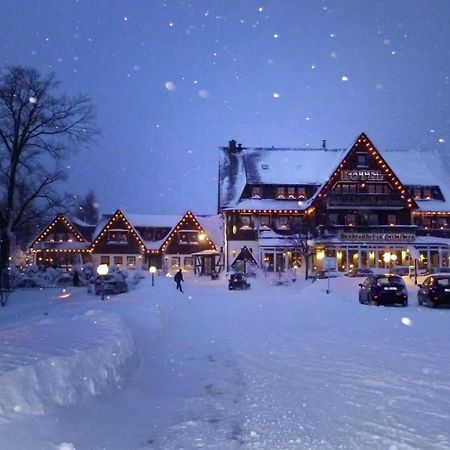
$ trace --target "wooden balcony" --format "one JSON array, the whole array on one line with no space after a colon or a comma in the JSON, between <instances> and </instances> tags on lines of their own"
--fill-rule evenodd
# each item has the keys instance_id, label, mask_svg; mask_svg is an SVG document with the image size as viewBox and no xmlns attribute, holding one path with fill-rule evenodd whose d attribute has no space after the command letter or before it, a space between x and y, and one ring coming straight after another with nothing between
<instances>
[{"instance_id":1,"label":"wooden balcony","mask_svg":"<svg viewBox=\"0 0 450 450\"><path fill-rule=\"evenodd\" d=\"M402 207L406 205L406 200L399 195L395 194L384 195L378 194L341 194L329 193L326 197L326 201L327 207L343 207L348 206L355 207L359 206L376 207Z\"/></svg>"}]
</instances>

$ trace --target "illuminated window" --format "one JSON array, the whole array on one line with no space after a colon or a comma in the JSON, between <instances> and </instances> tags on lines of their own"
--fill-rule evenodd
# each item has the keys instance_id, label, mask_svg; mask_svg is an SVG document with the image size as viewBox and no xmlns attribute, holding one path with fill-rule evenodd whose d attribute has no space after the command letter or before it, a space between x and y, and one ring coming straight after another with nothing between
<instances>
[{"instance_id":1,"label":"illuminated window","mask_svg":"<svg viewBox=\"0 0 450 450\"><path fill-rule=\"evenodd\" d=\"M424 197L427 201L428 200L432 198L431 191L430 187L425 187L424 190Z\"/></svg>"},{"instance_id":2,"label":"illuminated window","mask_svg":"<svg viewBox=\"0 0 450 450\"><path fill-rule=\"evenodd\" d=\"M356 215L354 214L346 214L345 217L345 225L348 226L355 226L356 224Z\"/></svg>"},{"instance_id":3,"label":"illuminated window","mask_svg":"<svg viewBox=\"0 0 450 450\"><path fill-rule=\"evenodd\" d=\"M127 244L128 242L128 230L116 229L114 230L109 230L108 232L107 239L107 243L110 244Z\"/></svg>"},{"instance_id":4,"label":"illuminated window","mask_svg":"<svg viewBox=\"0 0 450 450\"><path fill-rule=\"evenodd\" d=\"M397 216L394 214L389 214L388 213L387 218L388 225L392 226L397 225Z\"/></svg>"},{"instance_id":5,"label":"illuminated window","mask_svg":"<svg viewBox=\"0 0 450 450\"><path fill-rule=\"evenodd\" d=\"M188 270L193 268L193 257L184 257L184 268Z\"/></svg>"},{"instance_id":6,"label":"illuminated window","mask_svg":"<svg viewBox=\"0 0 450 450\"><path fill-rule=\"evenodd\" d=\"M285 229L289 229L289 217L287 216L280 216L278 219L278 229L284 230Z\"/></svg>"},{"instance_id":7,"label":"illuminated window","mask_svg":"<svg viewBox=\"0 0 450 450\"><path fill-rule=\"evenodd\" d=\"M171 257L171 267L172 269L176 269L180 268L180 257L176 257L175 256Z\"/></svg>"},{"instance_id":8,"label":"illuminated window","mask_svg":"<svg viewBox=\"0 0 450 450\"><path fill-rule=\"evenodd\" d=\"M261 188L260 186L252 186L252 198L256 199L260 199L262 197Z\"/></svg>"},{"instance_id":9,"label":"illuminated window","mask_svg":"<svg viewBox=\"0 0 450 450\"><path fill-rule=\"evenodd\" d=\"M277 187L276 190L276 198L279 199L284 199L285 197L285 188L283 187Z\"/></svg>"},{"instance_id":10,"label":"illuminated window","mask_svg":"<svg viewBox=\"0 0 450 450\"><path fill-rule=\"evenodd\" d=\"M123 257L121 256L115 256L113 257L114 265L122 265L123 263Z\"/></svg>"},{"instance_id":11,"label":"illuminated window","mask_svg":"<svg viewBox=\"0 0 450 450\"><path fill-rule=\"evenodd\" d=\"M136 257L134 256L127 256L127 265L128 267L132 267L135 266L136 262Z\"/></svg>"},{"instance_id":12,"label":"illuminated window","mask_svg":"<svg viewBox=\"0 0 450 450\"><path fill-rule=\"evenodd\" d=\"M105 264L109 266L110 262L110 258L109 255L102 255L100 258L100 264Z\"/></svg>"},{"instance_id":13,"label":"illuminated window","mask_svg":"<svg viewBox=\"0 0 450 450\"><path fill-rule=\"evenodd\" d=\"M240 219L241 224L240 229L245 230L252 229L251 216L241 216Z\"/></svg>"},{"instance_id":14,"label":"illuminated window","mask_svg":"<svg viewBox=\"0 0 450 450\"><path fill-rule=\"evenodd\" d=\"M288 198L290 199L294 199L296 198L295 193L295 187L288 187Z\"/></svg>"},{"instance_id":15,"label":"illuminated window","mask_svg":"<svg viewBox=\"0 0 450 450\"><path fill-rule=\"evenodd\" d=\"M260 227L263 228L270 228L270 216L266 215L262 216L260 216Z\"/></svg>"},{"instance_id":16,"label":"illuminated window","mask_svg":"<svg viewBox=\"0 0 450 450\"><path fill-rule=\"evenodd\" d=\"M179 244L191 244L198 245L198 231L194 230L185 230L183 231L179 231L178 234L178 240Z\"/></svg>"},{"instance_id":17,"label":"illuminated window","mask_svg":"<svg viewBox=\"0 0 450 450\"><path fill-rule=\"evenodd\" d=\"M306 197L306 189L303 187L299 187L297 190L298 194L297 194L299 199L302 200L304 200Z\"/></svg>"},{"instance_id":18,"label":"illuminated window","mask_svg":"<svg viewBox=\"0 0 450 450\"><path fill-rule=\"evenodd\" d=\"M421 191L420 187L416 187L418 186L414 187L414 198L417 199L421 199Z\"/></svg>"}]
</instances>

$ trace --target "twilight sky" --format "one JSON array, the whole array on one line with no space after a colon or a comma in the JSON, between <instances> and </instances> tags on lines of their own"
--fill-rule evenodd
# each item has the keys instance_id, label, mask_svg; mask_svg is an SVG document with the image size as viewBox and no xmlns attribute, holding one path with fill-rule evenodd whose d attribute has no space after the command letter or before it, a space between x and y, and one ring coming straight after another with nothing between
<instances>
[{"instance_id":1,"label":"twilight sky","mask_svg":"<svg viewBox=\"0 0 450 450\"><path fill-rule=\"evenodd\" d=\"M446 0L149 0L0 0L0 65L27 65L44 72L54 71L67 93L89 92L97 109L102 135L90 149L80 151L70 162L68 190L83 194L91 187L97 193L102 214L122 207L129 212L150 213L181 213L189 209L197 213L215 213L217 197L217 164L218 148L234 138L246 146L320 147L323 138L329 147L347 148L361 131L366 132L378 148L437 148L450 157L450 1Z\"/></svg>"}]
</instances>

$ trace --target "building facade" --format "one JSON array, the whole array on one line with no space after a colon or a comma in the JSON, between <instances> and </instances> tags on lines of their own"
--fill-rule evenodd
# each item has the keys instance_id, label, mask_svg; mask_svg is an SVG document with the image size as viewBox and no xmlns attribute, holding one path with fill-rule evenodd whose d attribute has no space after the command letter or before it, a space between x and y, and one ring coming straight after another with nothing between
<instances>
[{"instance_id":1,"label":"building facade","mask_svg":"<svg viewBox=\"0 0 450 450\"><path fill-rule=\"evenodd\" d=\"M310 267L321 270L326 256L328 266L332 262L336 270L346 271L354 267L387 268L394 266L407 266L416 263L419 268L449 266L450 222L450 175L438 153L429 151L398 150L380 151L363 132L348 149L329 149L324 146L317 149L263 148L246 148L232 140L227 147L220 148L219 167L219 210L224 216L226 243L226 268L234 266L244 247L249 250L255 262L264 270L271 272L285 271L305 263L299 252L298 238L305 237L311 246Z\"/></svg>"}]
</instances>

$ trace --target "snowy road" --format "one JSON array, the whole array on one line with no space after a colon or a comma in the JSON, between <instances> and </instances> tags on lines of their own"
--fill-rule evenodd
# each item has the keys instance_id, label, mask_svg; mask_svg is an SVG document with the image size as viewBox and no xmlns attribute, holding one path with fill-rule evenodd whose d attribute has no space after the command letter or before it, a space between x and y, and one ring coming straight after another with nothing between
<instances>
[{"instance_id":1,"label":"snowy road","mask_svg":"<svg viewBox=\"0 0 450 450\"><path fill-rule=\"evenodd\" d=\"M124 327L130 329L135 343L134 370L120 389L110 389L97 396L88 396L75 406L56 406L45 415L21 416L0 427L0 449L11 450L28 448L69 450L218 449L378 449L397 450L450 449L450 351L448 346L450 310L432 310L416 307L415 287L410 287L411 305L407 308L379 308L359 305L356 300L357 280L344 278L332 280L332 293L325 294L325 282L320 281L311 285L271 286L263 279L254 281L250 291L229 292L222 283L188 280L183 295L175 291L174 284L170 279L159 279L152 289L147 279L134 291L101 304L95 299L81 296L76 301L81 309L103 308L120 316ZM66 310L59 304L54 307L55 312Z\"/></svg>"}]
</instances>

